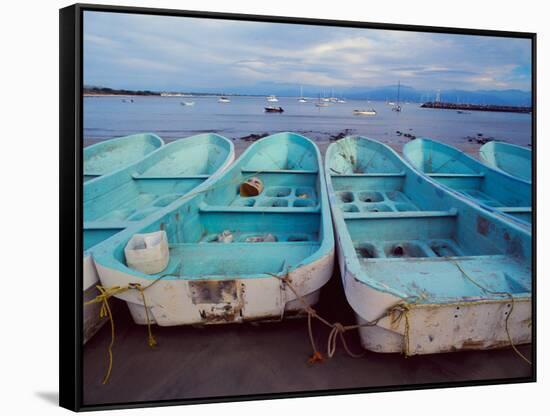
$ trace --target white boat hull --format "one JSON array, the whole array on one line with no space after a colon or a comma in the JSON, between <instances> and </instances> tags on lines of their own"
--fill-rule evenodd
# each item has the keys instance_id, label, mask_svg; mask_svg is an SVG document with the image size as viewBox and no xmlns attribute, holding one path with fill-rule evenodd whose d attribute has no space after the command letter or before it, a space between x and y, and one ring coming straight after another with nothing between
<instances>
[{"instance_id":1,"label":"white boat hull","mask_svg":"<svg viewBox=\"0 0 550 416\"><path fill-rule=\"evenodd\" d=\"M208 324L235 323L258 320L281 320L285 313L297 312L302 309L303 305L290 288L276 277L253 278L240 278L236 276L229 276L219 280L161 280L144 291L150 322L163 326L187 325L191 324L204 325ZM332 276L334 261L334 249L332 251L314 262L301 266L290 272L288 276L294 289L311 305L317 302L320 289ZM103 286L122 286L132 283L138 283L145 287L152 281L96 264ZM137 290L132 290L116 295L127 303L136 324L147 324L147 316L141 295Z\"/></svg>"},{"instance_id":2,"label":"white boat hull","mask_svg":"<svg viewBox=\"0 0 550 416\"><path fill-rule=\"evenodd\" d=\"M476 349L480 350L510 346L508 332L515 345L531 343L531 298L514 299L513 306L509 299L495 301L465 302L445 304L423 304L411 305L406 317L404 313L399 320L396 314L382 319L374 326L364 326L359 329L361 345L367 350L385 353L403 353L407 355L416 355ZM339 264L346 297L356 316L358 324L363 324L376 319L394 306L402 302L401 298L375 289L357 279L347 268L339 236L337 234L336 242ZM513 309L506 326L506 316Z\"/></svg>"},{"instance_id":3,"label":"white boat hull","mask_svg":"<svg viewBox=\"0 0 550 416\"><path fill-rule=\"evenodd\" d=\"M99 330L107 322L107 318L100 318L99 313L101 304L97 303L85 305L85 303L95 298L99 293L96 284L99 284L99 279L95 265L90 254L86 254L83 258L83 335L83 344L86 344Z\"/></svg>"}]
</instances>

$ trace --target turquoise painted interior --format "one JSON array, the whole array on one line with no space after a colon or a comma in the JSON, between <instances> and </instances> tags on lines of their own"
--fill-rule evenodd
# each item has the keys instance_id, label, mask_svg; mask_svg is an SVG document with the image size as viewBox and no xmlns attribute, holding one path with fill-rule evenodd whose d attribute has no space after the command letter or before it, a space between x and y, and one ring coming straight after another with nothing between
<instances>
[{"instance_id":1,"label":"turquoise painted interior","mask_svg":"<svg viewBox=\"0 0 550 416\"><path fill-rule=\"evenodd\" d=\"M305 137L292 133L279 133L260 140L251 145L231 167L217 180L194 195L185 198L155 214L140 224L132 227L94 248L92 253L96 262L108 267L146 278L155 279L158 275L146 275L126 267L123 249L133 234L151 232L162 229L166 230L170 248L170 260L168 268L162 272L164 279L214 279L222 277L255 278L270 278L269 273L280 274L316 260L329 253L334 247L333 233L320 154L315 144ZM240 183L252 177L260 178L264 186L262 193L254 197L240 197L239 192ZM220 235L225 232L231 235L231 242L220 242Z\"/></svg>"},{"instance_id":2,"label":"turquoise painted interior","mask_svg":"<svg viewBox=\"0 0 550 416\"><path fill-rule=\"evenodd\" d=\"M403 146L403 156L417 169L441 184L465 195L488 209L494 209L531 224L532 211L531 206L531 185L484 164L453 147L430 139L420 138L409 142Z\"/></svg>"},{"instance_id":3,"label":"turquoise painted interior","mask_svg":"<svg viewBox=\"0 0 550 416\"><path fill-rule=\"evenodd\" d=\"M203 134L178 140L160 148L141 160L123 169L85 183L83 191L84 197L84 250L88 250L95 245L117 233L134 223L141 221L187 194L204 182L233 157L233 145L227 138L214 134Z\"/></svg>"},{"instance_id":4,"label":"turquoise painted interior","mask_svg":"<svg viewBox=\"0 0 550 416\"><path fill-rule=\"evenodd\" d=\"M490 290L508 292L515 296L531 296L531 235L528 228L481 209L462 195L450 191L416 171L389 147L374 140L362 137L348 137L328 146L325 163L330 198L337 233L342 245L347 270L361 281L379 290L419 303L445 303L494 297L501 298L497 295L489 295L465 278L457 263L470 276Z\"/></svg>"},{"instance_id":5,"label":"turquoise painted interior","mask_svg":"<svg viewBox=\"0 0 550 416\"><path fill-rule=\"evenodd\" d=\"M144 133L146 134L137 134L104 141L98 143L84 148L83 153L83 160L84 164L83 171L84 182L115 171L132 164L143 158L152 152L164 145L163 139L154 134Z\"/></svg>"},{"instance_id":6,"label":"turquoise painted interior","mask_svg":"<svg viewBox=\"0 0 550 416\"><path fill-rule=\"evenodd\" d=\"M480 157L487 165L501 170L511 175L531 183L532 179L532 151L528 148L501 142L492 141L487 143L480 148Z\"/></svg>"}]
</instances>

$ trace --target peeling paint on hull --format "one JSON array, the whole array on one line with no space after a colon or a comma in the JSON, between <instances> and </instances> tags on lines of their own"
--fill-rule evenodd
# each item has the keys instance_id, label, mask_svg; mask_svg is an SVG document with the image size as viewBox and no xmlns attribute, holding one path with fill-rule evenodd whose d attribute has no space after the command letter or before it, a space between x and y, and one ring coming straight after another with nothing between
<instances>
[{"instance_id":1,"label":"peeling paint on hull","mask_svg":"<svg viewBox=\"0 0 550 416\"><path fill-rule=\"evenodd\" d=\"M291 314L302 309L302 305L290 289L284 286L280 280L273 277L214 280L192 280L160 281L145 292L151 322L163 326L188 325L193 324L204 325L230 323L240 323L249 321L280 320L284 318L286 313ZM311 305L317 302L320 289L331 277L334 264L334 251L310 264L304 265L287 274L300 295ZM138 278L98 266L102 282L106 287L131 283L139 283L144 286L151 282ZM135 324L146 324L147 320L141 296L137 291L130 291L117 296L127 302ZM223 299L217 296L213 298L196 298L197 286L206 285L214 291L219 291L219 284L231 289L222 295Z\"/></svg>"}]
</instances>

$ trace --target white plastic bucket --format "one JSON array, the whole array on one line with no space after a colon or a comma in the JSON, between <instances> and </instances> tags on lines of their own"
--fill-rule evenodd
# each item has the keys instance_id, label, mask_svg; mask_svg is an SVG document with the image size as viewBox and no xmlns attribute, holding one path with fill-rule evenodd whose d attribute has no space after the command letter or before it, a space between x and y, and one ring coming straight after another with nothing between
<instances>
[{"instance_id":1,"label":"white plastic bucket","mask_svg":"<svg viewBox=\"0 0 550 416\"><path fill-rule=\"evenodd\" d=\"M128 242L124 250L127 264L131 268L146 274L155 274L161 272L167 267L169 260L169 250L166 232L164 230L156 232L143 234L135 234Z\"/></svg>"}]
</instances>

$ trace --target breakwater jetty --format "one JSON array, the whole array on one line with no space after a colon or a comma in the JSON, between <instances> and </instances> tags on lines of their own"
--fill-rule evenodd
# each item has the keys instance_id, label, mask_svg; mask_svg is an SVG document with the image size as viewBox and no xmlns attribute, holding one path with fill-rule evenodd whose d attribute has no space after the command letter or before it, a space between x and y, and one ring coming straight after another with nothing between
<instances>
[{"instance_id":1,"label":"breakwater jetty","mask_svg":"<svg viewBox=\"0 0 550 416\"><path fill-rule=\"evenodd\" d=\"M516 106L490 105L470 104L464 104L441 102L433 101L435 102L427 102L421 105L422 108L444 109L448 109L460 111L478 111L501 112L526 113L532 113L532 107Z\"/></svg>"}]
</instances>

